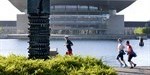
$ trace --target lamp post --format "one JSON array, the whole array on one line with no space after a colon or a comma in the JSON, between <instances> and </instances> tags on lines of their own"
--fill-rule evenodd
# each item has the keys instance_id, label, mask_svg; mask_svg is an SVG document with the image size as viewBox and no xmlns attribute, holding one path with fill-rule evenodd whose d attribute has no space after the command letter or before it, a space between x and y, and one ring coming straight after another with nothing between
<instances>
[{"instance_id":1,"label":"lamp post","mask_svg":"<svg viewBox=\"0 0 150 75\"><path fill-rule=\"evenodd\" d=\"M51 2L48 0L28 0L27 3L27 10L29 22L28 24L29 26L28 31L29 29L29 36L28 34L29 40L29 46L28 50L29 48L28 54L29 52L29 58L47 59L50 54L50 49L49 44L50 46L49 40L50 42L49 38L50 34L49 24L50 26L49 22L50 8L49 4Z\"/></svg>"}]
</instances>

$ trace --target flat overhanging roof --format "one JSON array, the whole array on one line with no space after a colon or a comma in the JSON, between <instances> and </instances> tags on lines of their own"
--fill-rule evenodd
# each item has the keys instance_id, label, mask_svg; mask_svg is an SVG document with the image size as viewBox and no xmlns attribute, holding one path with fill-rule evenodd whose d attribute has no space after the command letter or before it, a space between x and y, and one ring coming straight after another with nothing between
<instances>
[{"instance_id":1,"label":"flat overhanging roof","mask_svg":"<svg viewBox=\"0 0 150 75\"><path fill-rule=\"evenodd\" d=\"M121 11L122 10L130 5L137 0L50 0L52 6L53 5L86 5L100 7L101 9L108 10L117 10L117 12ZM11 3L21 11L24 12L24 11L27 7L27 0L9 0Z\"/></svg>"}]
</instances>

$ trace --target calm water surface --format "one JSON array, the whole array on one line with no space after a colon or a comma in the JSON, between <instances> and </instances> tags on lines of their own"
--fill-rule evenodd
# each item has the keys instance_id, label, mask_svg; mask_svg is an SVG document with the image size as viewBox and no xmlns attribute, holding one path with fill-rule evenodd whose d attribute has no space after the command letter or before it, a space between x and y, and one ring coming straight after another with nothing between
<instances>
[{"instance_id":1,"label":"calm water surface","mask_svg":"<svg viewBox=\"0 0 150 75\"><path fill-rule=\"evenodd\" d=\"M102 59L106 64L114 66L119 66L119 64L116 59L117 53L117 41L115 40L72 40L73 44L74 42L73 51L74 55L89 56L90 56L98 58L102 58ZM29 40L12 39L0 39L0 55L7 56L10 54L15 54L19 55L28 56L28 49L27 51L28 46L29 46L27 42ZM132 60L136 62L138 66L150 66L150 39L147 40L144 40L145 45L143 46L145 47L141 47L138 45L139 41L140 40L130 40L131 45L132 45L134 50L137 54L137 57ZM65 40L51 40L50 43L51 44L50 47L53 48L58 48L59 55L60 54L65 56L66 48L64 45ZM124 57L127 63L127 55L124 56L126 57ZM125 39L124 43L126 41Z\"/></svg>"}]
</instances>

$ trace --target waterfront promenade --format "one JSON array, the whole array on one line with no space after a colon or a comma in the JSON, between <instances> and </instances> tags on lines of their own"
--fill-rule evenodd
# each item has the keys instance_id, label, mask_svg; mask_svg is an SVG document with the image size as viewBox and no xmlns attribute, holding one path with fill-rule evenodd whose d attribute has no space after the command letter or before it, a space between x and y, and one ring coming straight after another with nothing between
<instances>
[{"instance_id":1,"label":"waterfront promenade","mask_svg":"<svg viewBox=\"0 0 150 75\"><path fill-rule=\"evenodd\" d=\"M129 39L134 39L137 37L133 35L68 35L72 38L70 39L81 40L112 40L120 38ZM28 39L28 34L3 34L5 35L0 35L0 39ZM50 39L58 40L63 39L64 39L64 36L66 35L61 34L63 35L57 34L51 34Z\"/></svg>"},{"instance_id":2,"label":"waterfront promenade","mask_svg":"<svg viewBox=\"0 0 150 75\"><path fill-rule=\"evenodd\" d=\"M115 68L116 71L117 69L118 75L150 75L150 66L138 66L136 67L132 69L131 70L128 66L128 68L116 67Z\"/></svg>"}]
</instances>

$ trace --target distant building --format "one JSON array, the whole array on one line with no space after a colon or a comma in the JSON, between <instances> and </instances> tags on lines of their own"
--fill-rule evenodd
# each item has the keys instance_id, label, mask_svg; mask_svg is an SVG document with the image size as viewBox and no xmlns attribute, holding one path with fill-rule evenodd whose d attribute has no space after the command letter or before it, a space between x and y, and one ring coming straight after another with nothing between
<instances>
[{"instance_id":1,"label":"distant building","mask_svg":"<svg viewBox=\"0 0 150 75\"><path fill-rule=\"evenodd\" d=\"M51 33L54 34L80 35L123 35L124 33L124 15L116 15L116 13L122 10L133 3L133 2L137 0L50 0L50 7L51 11L50 20L51 27L50 25L51 31ZM24 34L24 33L28 33L28 27L29 29L28 23L28 19L26 14L18 14L17 17L17 33ZM25 0L8 0L11 2L21 11L24 12L27 10L26 5L27 5Z\"/></svg>"},{"instance_id":2,"label":"distant building","mask_svg":"<svg viewBox=\"0 0 150 75\"><path fill-rule=\"evenodd\" d=\"M150 27L150 22L140 21L142 22L138 21L126 21L125 24L125 35L134 35L134 32L135 28L142 27Z\"/></svg>"},{"instance_id":3,"label":"distant building","mask_svg":"<svg viewBox=\"0 0 150 75\"><path fill-rule=\"evenodd\" d=\"M16 33L16 28L17 30L16 25L16 21L0 21L0 28L2 29L2 33L5 34L12 34Z\"/></svg>"}]
</instances>

